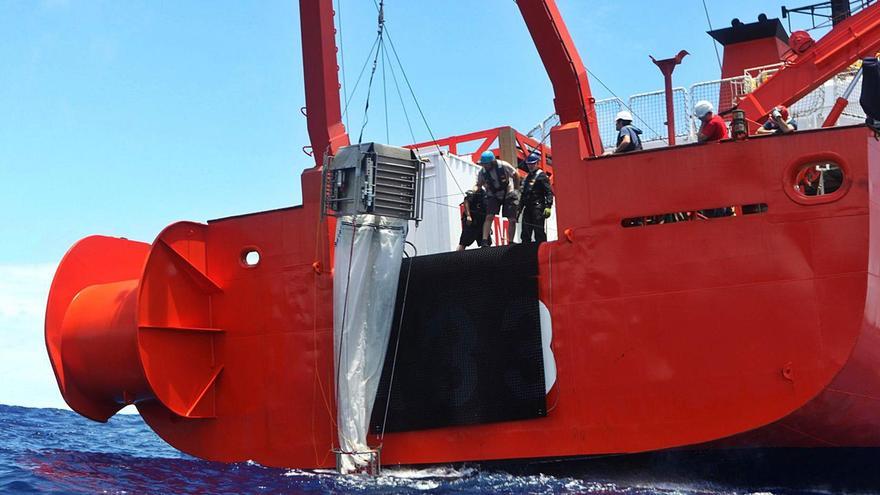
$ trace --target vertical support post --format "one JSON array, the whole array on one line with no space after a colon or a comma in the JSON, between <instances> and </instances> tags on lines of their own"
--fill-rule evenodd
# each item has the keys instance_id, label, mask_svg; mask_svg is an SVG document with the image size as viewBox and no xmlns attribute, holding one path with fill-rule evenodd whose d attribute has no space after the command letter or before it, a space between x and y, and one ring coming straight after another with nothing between
<instances>
[{"instance_id":1,"label":"vertical support post","mask_svg":"<svg viewBox=\"0 0 880 495\"><path fill-rule=\"evenodd\" d=\"M837 26L842 21L851 15L851 9L850 0L831 0L832 20L833 26Z\"/></svg>"},{"instance_id":2,"label":"vertical support post","mask_svg":"<svg viewBox=\"0 0 880 495\"><path fill-rule=\"evenodd\" d=\"M672 76L671 71L668 73L664 73L665 104L666 106L666 120L669 146L675 146L676 142L675 120L674 111L674 105L672 85Z\"/></svg>"},{"instance_id":3,"label":"vertical support post","mask_svg":"<svg viewBox=\"0 0 880 495\"><path fill-rule=\"evenodd\" d=\"M672 86L672 76L675 66L681 63L682 59L690 53L682 49L675 57L661 60L656 60L652 55L650 57L654 64L658 66L664 76L666 105L667 127L668 136L667 139L669 145L674 147L676 140L673 93Z\"/></svg>"},{"instance_id":4,"label":"vertical support post","mask_svg":"<svg viewBox=\"0 0 880 495\"><path fill-rule=\"evenodd\" d=\"M516 134L514 129L510 127L504 127L499 129L498 134L499 150L500 158L515 167L517 167L518 157L516 149Z\"/></svg>"}]
</instances>

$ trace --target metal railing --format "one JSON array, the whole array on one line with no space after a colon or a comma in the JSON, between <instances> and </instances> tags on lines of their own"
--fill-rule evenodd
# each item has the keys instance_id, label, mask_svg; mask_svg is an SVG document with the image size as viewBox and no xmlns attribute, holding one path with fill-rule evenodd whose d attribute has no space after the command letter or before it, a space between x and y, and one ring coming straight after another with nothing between
<instances>
[{"instance_id":1,"label":"metal railing","mask_svg":"<svg viewBox=\"0 0 880 495\"><path fill-rule=\"evenodd\" d=\"M616 145L617 133L615 126L615 120L617 113L626 109L624 104L619 98L608 98L610 99L599 100L595 102L596 117L599 126L601 139L604 147L612 147Z\"/></svg>"},{"instance_id":2,"label":"metal railing","mask_svg":"<svg viewBox=\"0 0 880 495\"><path fill-rule=\"evenodd\" d=\"M701 122L692 115L693 104L702 100L709 101L720 113L729 110L744 96L754 90L766 81L782 67L781 63L746 70L743 76L696 83L687 88L679 87L673 89L673 98L676 138L683 142L694 141ZM617 97L595 101L595 108L597 120L603 145L606 149L615 146L617 135L615 116L619 111L628 109L633 113L635 125L643 130L642 143L658 145L667 140L665 93L661 90L631 96L626 103ZM819 127L835 98L842 95L858 69L857 63L791 105L789 109L791 116L798 120L799 128L803 129ZM860 89L858 86L849 97L849 103L842 116L860 120L866 118L859 104ZM559 124L558 116L553 114L529 132L528 137L544 141L551 128Z\"/></svg>"},{"instance_id":3,"label":"metal railing","mask_svg":"<svg viewBox=\"0 0 880 495\"><path fill-rule=\"evenodd\" d=\"M662 141L668 141L668 131L666 115L666 101L665 92L661 90L647 93L643 93L631 96L629 100L629 106L634 118L634 125L641 129L643 133L641 137L643 142ZM690 114L691 103L689 95L686 89L682 87L675 87L673 91L673 106L675 121L675 137L686 137L691 135L692 129Z\"/></svg>"},{"instance_id":4,"label":"metal railing","mask_svg":"<svg viewBox=\"0 0 880 495\"><path fill-rule=\"evenodd\" d=\"M689 88L689 93L692 104L703 100L708 101L713 104L715 108L722 112L732 108L741 98L754 89L754 80L746 75L737 77L721 79L697 83L693 85Z\"/></svg>"}]
</instances>

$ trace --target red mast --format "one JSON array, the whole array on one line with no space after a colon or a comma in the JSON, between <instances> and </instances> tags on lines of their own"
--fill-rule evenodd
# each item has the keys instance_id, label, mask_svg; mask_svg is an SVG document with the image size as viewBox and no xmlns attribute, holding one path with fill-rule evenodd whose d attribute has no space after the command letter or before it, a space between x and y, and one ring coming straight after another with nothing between
<instances>
[{"instance_id":1,"label":"red mast","mask_svg":"<svg viewBox=\"0 0 880 495\"><path fill-rule=\"evenodd\" d=\"M653 56L649 56L654 64L658 66L664 76L665 88L666 111L667 121L667 141L670 147L676 145L675 118L672 82L672 76L675 66L680 64L685 56L690 54L685 50L681 50L675 57L661 60L656 60Z\"/></svg>"},{"instance_id":2,"label":"red mast","mask_svg":"<svg viewBox=\"0 0 880 495\"><path fill-rule=\"evenodd\" d=\"M334 13L332 0L300 0L300 11L304 76L306 99L306 110L308 128L313 154L317 167L322 167L325 154L335 154L337 149L350 144L347 132L342 122L339 88L338 67L336 55L337 48L335 42Z\"/></svg>"}]
</instances>

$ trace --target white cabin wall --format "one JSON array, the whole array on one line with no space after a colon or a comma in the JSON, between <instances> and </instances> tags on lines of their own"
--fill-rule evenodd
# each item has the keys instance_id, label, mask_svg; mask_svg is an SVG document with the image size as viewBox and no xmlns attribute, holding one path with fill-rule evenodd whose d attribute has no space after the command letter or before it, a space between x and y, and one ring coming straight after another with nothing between
<instances>
[{"instance_id":1,"label":"white cabin wall","mask_svg":"<svg viewBox=\"0 0 880 495\"><path fill-rule=\"evenodd\" d=\"M435 148L431 150L422 149L418 150L421 157L427 160L425 170L423 219L417 228L411 228L407 240L415 245L419 256L456 250L461 232L459 204L464 200L464 192L474 187L480 167L470 161L469 157L461 157ZM548 240L555 240L557 235L554 205L553 213L547 221ZM522 225L518 225L516 242L518 243ZM477 248L473 244L470 249Z\"/></svg>"}]
</instances>

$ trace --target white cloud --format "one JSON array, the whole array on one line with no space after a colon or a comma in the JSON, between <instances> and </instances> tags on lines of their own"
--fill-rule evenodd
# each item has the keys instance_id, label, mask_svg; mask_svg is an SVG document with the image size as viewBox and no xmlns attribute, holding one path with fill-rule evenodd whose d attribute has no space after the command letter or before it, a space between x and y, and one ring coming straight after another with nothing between
<instances>
[{"instance_id":1,"label":"white cloud","mask_svg":"<svg viewBox=\"0 0 880 495\"><path fill-rule=\"evenodd\" d=\"M36 407L53 407L66 408L55 381L45 348L43 328L45 309L49 289L56 264L32 264L22 265L0 264L0 403Z\"/></svg>"},{"instance_id":2,"label":"white cloud","mask_svg":"<svg viewBox=\"0 0 880 495\"><path fill-rule=\"evenodd\" d=\"M50 283L56 267L55 264L7 265L0 264L0 317L3 321L14 318L31 318L35 316L41 316L44 312Z\"/></svg>"}]
</instances>

